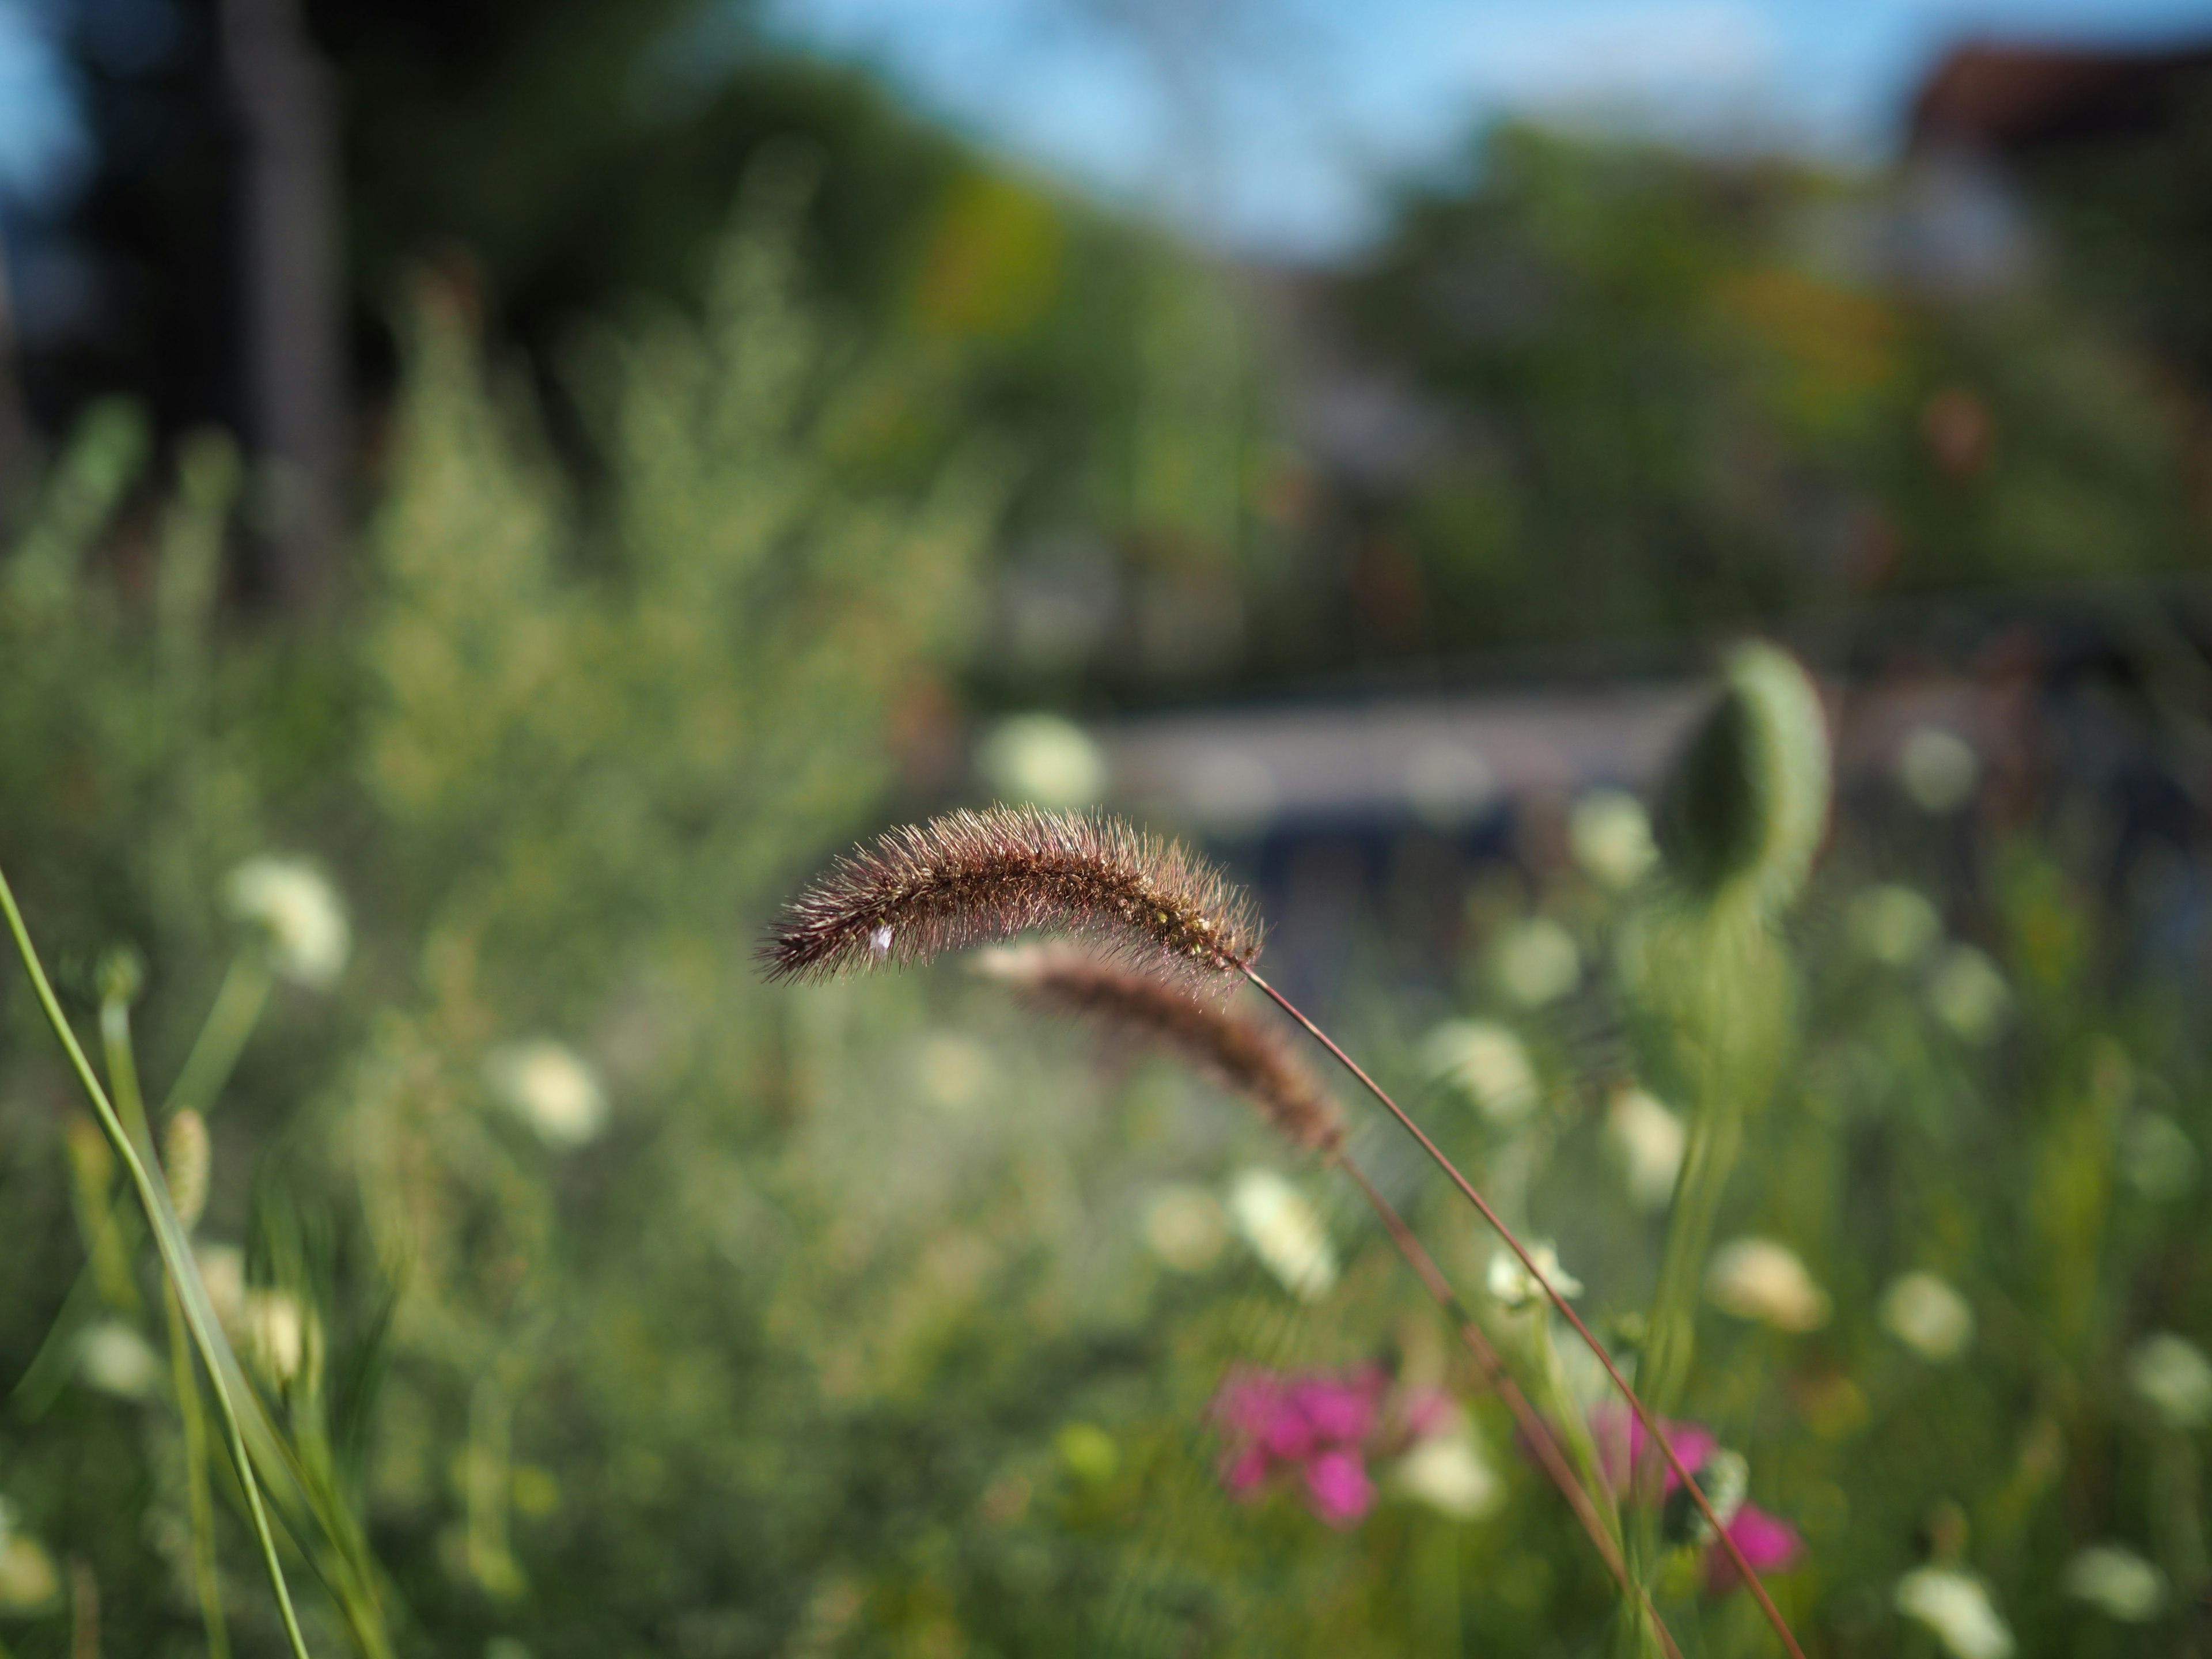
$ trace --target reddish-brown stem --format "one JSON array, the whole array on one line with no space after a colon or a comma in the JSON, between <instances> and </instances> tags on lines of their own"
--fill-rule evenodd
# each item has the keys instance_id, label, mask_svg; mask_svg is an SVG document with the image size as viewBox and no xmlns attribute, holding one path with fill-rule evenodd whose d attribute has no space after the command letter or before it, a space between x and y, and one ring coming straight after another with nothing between
<instances>
[{"instance_id":1,"label":"reddish-brown stem","mask_svg":"<svg viewBox=\"0 0 2212 1659\"><path fill-rule=\"evenodd\" d=\"M1618 1369L1604 1346L1591 1334L1510 1227L1411 1116L1321 1029L1249 965L1242 969L1248 979L1326 1049L1395 1118L1492 1227L1601 1364L1617 1389L1681 1482L1792 1659L1804 1659L1803 1653L1769 1593L1666 1436L1661 1425Z\"/></svg>"},{"instance_id":2,"label":"reddish-brown stem","mask_svg":"<svg viewBox=\"0 0 2212 1659\"><path fill-rule=\"evenodd\" d=\"M1679 1650L1645 1590L1632 1577L1586 1492L1569 1466L1549 1426L1513 1381L1504 1363L1462 1304L1429 1253L1358 1164L1340 1151L1330 1158L1362 1193L1406 1261L1457 1327L1465 1346L1481 1373L1507 1406L1531 1451L1569 1505L1623 1592L1642 1606L1667 1659L1682 1659Z\"/></svg>"}]
</instances>

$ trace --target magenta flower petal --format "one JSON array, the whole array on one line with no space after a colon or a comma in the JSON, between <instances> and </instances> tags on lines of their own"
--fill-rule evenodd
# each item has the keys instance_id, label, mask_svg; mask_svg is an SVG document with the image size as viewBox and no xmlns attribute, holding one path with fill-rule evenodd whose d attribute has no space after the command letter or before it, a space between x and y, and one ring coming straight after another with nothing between
<instances>
[{"instance_id":1,"label":"magenta flower petal","mask_svg":"<svg viewBox=\"0 0 2212 1659\"><path fill-rule=\"evenodd\" d=\"M1746 1503L1724 1529L1754 1571L1763 1574L1786 1569L1798 1559L1804 1549L1802 1536L1790 1522ZM1740 1586L1741 1578L1727 1551L1715 1544L1706 1555L1706 1592L1717 1596Z\"/></svg>"},{"instance_id":2,"label":"magenta flower petal","mask_svg":"<svg viewBox=\"0 0 2212 1659\"><path fill-rule=\"evenodd\" d=\"M1356 1381L1346 1382L1319 1376L1293 1384L1288 1404L1302 1419L1315 1442L1346 1446L1355 1445L1365 1437L1376 1417L1373 1393Z\"/></svg>"},{"instance_id":3,"label":"magenta flower petal","mask_svg":"<svg viewBox=\"0 0 2212 1659\"><path fill-rule=\"evenodd\" d=\"M1616 1490L1626 1486L1632 1471L1646 1472L1652 1467L1664 1471L1662 1490L1669 1492L1680 1484L1672 1468L1646 1435L1641 1421L1624 1405L1608 1402L1592 1410L1589 1421L1602 1471ZM1696 1474L1717 1446L1717 1437L1702 1425L1686 1421L1662 1421L1668 1441L1687 1469Z\"/></svg>"},{"instance_id":4,"label":"magenta flower petal","mask_svg":"<svg viewBox=\"0 0 2212 1659\"><path fill-rule=\"evenodd\" d=\"M1348 1528L1363 1518L1374 1502L1374 1490L1359 1453L1347 1449L1329 1449L1315 1455L1306 1464L1305 1477L1311 1508L1323 1521L1338 1528Z\"/></svg>"}]
</instances>

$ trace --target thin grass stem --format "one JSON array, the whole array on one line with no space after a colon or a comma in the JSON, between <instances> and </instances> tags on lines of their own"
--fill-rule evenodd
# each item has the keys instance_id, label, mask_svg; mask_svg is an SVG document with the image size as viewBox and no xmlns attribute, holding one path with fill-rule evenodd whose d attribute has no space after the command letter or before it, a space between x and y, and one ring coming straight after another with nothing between
<instances>
[{"instance_id":1,"label":"thin grass stem","mask_svg":"<svg viewBox=\"0 0 2212 1659\"><path fill-rule=\"evenodd\" d=\"M1618 1544L1584 1486L1568 1463L1547 1424L1511 1377L1505 1364L1418 1237L1355 1160L1340 1153L1331 1159L1362 1194L1407 1262L1459 1330L1462 1340L1480 1371L1504 1403L1540 1466L1559 1490L1626 1598L1638 1607L1667 1659L1681 1659L1681 1654L1645 1590L1630 1574Z\"/></svg>"},{"instance_id":2,"label":"thin grass stem","mask_svg":"<svg viewBox=\"0 0 2212 1659\"><path fill-rule=\"evenodd\" d=\"M205 1423L182 1309L173 1286L165 1294L173 1385L182 1427L185 1456L188 1510L191 1529L191 1562L196 1595L199 1601L210 1659L229 1659L229 1643L218 1577Z\"/></svg>"},{"instance_id":3,"label":"thin grass stem","mask_svg":"<svg viewBox=\"0 0 2212 1659\"><path fill-rule=\"evenodd\" d=\"M149 1171L88 1060L54 994L5 875L0 871L0 900L14 942L42 1009L101 1125L126 1167L153 1229L172 1283L185 1306L189 1324L209 1370L270 1583L295 1659L309 1659L236 1410L223 1382L213 1314L181 1226L170 1209L166 1191Z\"/></svg>"},{"instance_id":4,"label":"thin grass stem","mask_svg":"<svg viewBox=\"0 0 2212 1659\"><path fill-rule=\"evenodd\" d=\"M1613 1384L1683 1485L1792 1659L1804 1659L1803 1652L1754 1569L1749 1564L1665 1434L1661 1425L1626 1379L1602 1344L1589 1331L1510 1227L1414 1120L1334 1042L1292 1003L1248 964L1240 969L1248 979L1320 1044L1396 1119L1496 1232L1598 1360Z\"/></svg>"}]
</instances>

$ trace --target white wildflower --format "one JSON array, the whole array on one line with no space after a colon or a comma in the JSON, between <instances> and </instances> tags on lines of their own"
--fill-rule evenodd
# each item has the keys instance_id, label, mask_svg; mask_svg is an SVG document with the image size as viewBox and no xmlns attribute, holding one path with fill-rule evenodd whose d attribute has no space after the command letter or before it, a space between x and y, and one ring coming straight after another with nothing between
<instances>
[{"instance_id":1,"label":"white wildflower","mask_svg":"<svg viewBox=\"0 0 2212 1659\"><path fill-rule=\"evenodd\" d=\"M1203 1272L1218 1261L1227 1239L1227 1220L1216 1197L1203 1188L1185 1184L1163 1186L1147 1203L1141 1223L1144 1242L1157 1259L1173 1270L1191 1274Z\"/></svg>"},{"instance_id":2,"label":"white wildflower","mask_svg":"<svg viewBox=\"0 0 2212 1659\"><path fill-rule=\"evenodd\" d=\"M2113 1543L2087 1547L2075 1554L2065 1566L2062 1581L2067 1595L2093 1606L2118 1622L2139 1624L2151 1622L2165 1610L2169 1589L2164 1575L2155 1565L2130 1548Z\"/></svg>"},{"instance_id":3,"label":"white wildflower","mask_svg":"<svg viewBox=\"0 0 2212 1659\"><path fill-rule=\"evenodd\" d=\"M1925 1358L1938 1364L1959 1358L1972 1342L1976 1322L1972 1309L1952 1285L1934 1273L1915 1271L1899 1276L1883 1292L1879 1305L1880 1322L1890 1334Z\"/></svg>"},{"instance_id":4,"label":"white wildflower","mask_svg":"<svg viewBox=\"0 0 2212 1659\"><path fill-rule=\"evenodd\" d=\"M486 1079L495 1091L546 1144L561 1148L576 1148L595 1139L605 1127L608 1103L595 1073L574 1051L558 1041L540 1036L501 1046L486 1059Z\"/></svg>"},{"instance_id":5,"label":"white wildflower","mask_svg":"<svg viewBox=\"0 0 2212 1659\"><path fill-rule=\"evenodd\" d=\"M2126 1179L2144 1196L2160 1202L2185 1195L2195 1184L2199 1164L2196 1146L2185 1129L2172 1118L2154 1112L2141 1112L2131 1117L2123 1127L2118 1146L2118 1164Z\"/></svg>"},{"instance_id":6,"label":"white wildflower","mask_svg":"<svg viewBox=\"0 0 2212 1659\"><path fill-rule=\"evenodd\" d=\"M1496 1023L1480 1020L1453 1020L1434 1028L1423 1041L1421 1055L1429 1071L1449 1079L1470 1097L1486 1118L1500 1127L1509 1127L1529 1117L1540 1103L1540 1089L1535 1070L1523 1045L1511 1030Z\"/></svg>"},{"instance_id":7,"label":"white wildflower","mask_svg":"<svg viewBox=\"0 0 2212 1659\"><path fill-rule=\"evenodd\" d=\"M1982 763L1972 747L1957 734L1939 726L1921 726L1908 733L1899 749L1896 763L1897 779L1909 799L1930 815L1946 815L1966 805L1978 787Z\"/></svg>"},{"instance_id":8,"label":"white wildflower","mask_svg":"<svg viewBox=\"0 0 2212 1659\"><path fill-rule=\"evenodd\" d=\"M2185 1431L2197 1431L2212 1421L2212 1363L2198 1347L2175 1334L2162 1331L2147 1337L2131 1352L2127 1363L2128 1380L2135 1393L2148 1403L2167 1427Z\"/></svg>"},{"instance_id":9,"label":"white wildflower","mask_svg":"<svg viewBox=\"0 0 2212 1659\"><path fill-rule=\"evenodd\" d=\"M1033 714L1001 720L981 742L976 757L979 771L1002 798L1058 810L1091 805L1103 794L1109 773L1106 757L1095 739L1081 727L1054 714Z\"/></svg>"},{"instance_id":10,"label":"white wildflower","mask_svg":"<svg viewBox=\"0 0 2212 1659\"><path fill-rule=\"evenodd\" d=\"M1527 919L1504 929L1496 945L1495 969L1500 988L1516 1003L1533 1009L1551 1003L1573 991L1581 980L1581 955L1571 933L1557 921L1541 916Z\"/></svg>"},{"instance_id":11,"label":"white wildflower","mask_svg":"<svg viewBox=\"0 0 2212 1659\"><path fill-rule=\"evenodd\" d=\"M1829 1295L1814 1280L1800 1258L1784 1246L1765 1238L1747 1237L1732 1242L1716 1251L1708 1265L1705 1285L1706 1297L1724 1311L1741 1318L1760 1322L1784 1332L1802 1333L1826 1324L1831 1307Z\"/></svg>"},{"instance_id":12,"label":"white wildflower","mask_svg":"<svg viewBox=\"0 0 2212 1659\"><path fill-rule=\"evenodd\" d=\"M1474 1521L1495 1514L1505 1501L1505 1484L1486 1458L1470 1426L1462 1419L1446 1430L1424 1438L1400 1459L1389 1473L1389 1483L1399 1492L1453 1520Z\"/></svg>"},{"instance_id":13,"label":"white wildflower","mask_svg":"<svg viewBox=\"0 0 2212 1659\"><path fill-rule=\"evenodd\" d=\"M1617 1089L1608 1104L1605 1136L1607 1148L1623 1175L1632 1204L1648 1213L1656 1213L1668 1206L1686 1147L1686 1130L1681 1119L1647 1091L1631 1085Z\"/></svg>"},{"instance_id":14,"label":"white wildflower","mask_svg":"<svg viewBox=\"0 0 2212 1659\"><path fill-rule=\"evenodd\" d=\"M246 1294L242 1316L245 1345L251 1358L271 1381L282 1386L313 1371L319 1335L313 1310L289 1291L275 1288L249 1290Z\"/></svg>"},{"instance_id":15,"label":"white wildflower","mask_svg":"<svg viewBox=\"0 0 2212 1659\"><path fill-rule=\"evenodd\" d=\"M335 890L317 868L302 859L262 854L246 860L229 872L223 887L224 908L234 920L257 930L264 936L271 971L310 989L326 989L337 981L350 955L351 932L345 909Z\"/></svg>"},{"instance_id":16,"label":"white wildflower","mask_svg":"<svg viewBox=\"0 0 2212 1659\"><path fill-rule=\"evenodd\" d=\"M1486 1274L1486 1286L1492 1297L1508 1310L1516 1311L1550 1301L1540 1285L1516 1255L1502 1246L1492 1255ZM1529 1255L1545 1279L1565 1298L1580 1296L1585 1287L1561 1266L1553 1246L1548 1243L1535 1243L1529 1247Z\"/></svg>"},{"instance_id":17,"label":"white wildflower","mask_svg":"<svg viewBox=\"0 0 2212 1659\"><path fill-rule=\"evenodd\" d=\"M1866 889L1851 901L1846 922L1852 944L1867 957L1887 968L1906 968L1921 961L1942 934L1942 922L1933 903L1917 890L1902 885L1883 884Z\"/></svg>"},{"instance_id":18,"label":"white wildflower","mask_svg":"<svg viewBox=\"0 0 2212 1659\"><path fill-rule=\"evenodd\" d=\"M1575 860L1595 881L1617 891L1631 888L1649 871L1657 856L1647 812L1635 796L1615 789L1597 789L1584 794L1575 802L1570 818L1570 840Z\"/></svg>"},{"instance_id":19,"label":"white wildflower","mask_svg":"<svg viewBox=\"0 0 2212 1659\"><path fill-rule=\"evenodd\" d=\"M1954 1569L1931 1565L1915 1569L1898 1582L1893 1602L1899 1613L1919 1622L1933 1632L1956 1659L2007 1659L2014 1650L2014 1638L1992 1602L1986 1587L1977 1577Z\"/></svg>"},{"instance_id":20,"label":"white wildflower","mask_svg":"<svg viewBox=\"0 0 2212 1659\"><path fill-rule=\"evenodd\" d=\"M117 1320L104 1320L88 1328L79 1339L77 1364L82 1378L95 1389L125 1399L143 1399L153 1391L163 1370L158 1355L137 1330Z\"/></svg>"},{"instance_id":21,"label":"white wildflower","mask_svg":"<svg viewBox=\"0 0 2212 1659\"><path fill-rule=\"evenodd\" d=\"M2012 993L2000 971L1984 953L1969 945L1955 945L1944 953L1930 977L1927 992L1929 1006L1939 1018L1965 1041L1981 1045L1994 1038L2011 1010Z\"/></svg>"},{"instance_id":22,"label":"white wildflower","mask_svg":"<svg viewBox=\"0 0 2212 1659\"><path fill-rule=\"evenodd\" d=\"M1237 1231L1255 1255L1288 1290L1305 1301L1319 1300L1335 1285L1339 1271L1335 1253L1320 1217L1307 1200L1285 1178L1268 1169L1250 1169L1239 1173L1231 1182L1226 1209Z\"/></svg>"}]
</instances>

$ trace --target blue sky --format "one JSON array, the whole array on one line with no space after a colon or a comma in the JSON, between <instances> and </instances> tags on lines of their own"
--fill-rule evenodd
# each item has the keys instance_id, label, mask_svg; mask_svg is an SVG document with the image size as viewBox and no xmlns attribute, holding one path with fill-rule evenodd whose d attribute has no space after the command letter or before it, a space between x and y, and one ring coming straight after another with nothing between
<instances>
[{"instance_id":1,"label":"blue sky","mask_svg":"<svg viewBox=\"0 0 2212 1659\"><path fill-rule=\"evenodd\" d=\"M1388 180L1439 163L1479 122L1511 110L1632 124L1701 143L1780 144L1854 160L1878 158L1893 134L1899 100L1942 47L1968 35L2127 41L2212 36L2212 0L763 0L774 27L788 40L873 67L916 103L975 137L1113 199L1157 208L1222 246L1280 253L1322 253L1350 246L1371 225ZM21 198L64 190L87 159L60 58L41 26L46 0L0 0L0 192Z\"/></svg>"}]
</instances>

